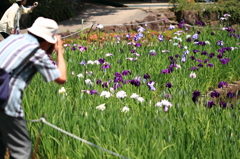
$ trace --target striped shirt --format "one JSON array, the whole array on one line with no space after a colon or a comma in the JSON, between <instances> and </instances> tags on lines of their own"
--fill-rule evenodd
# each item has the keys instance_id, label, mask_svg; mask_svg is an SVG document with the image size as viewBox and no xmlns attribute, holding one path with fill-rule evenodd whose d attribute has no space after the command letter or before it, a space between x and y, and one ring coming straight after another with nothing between
<instances>
[{"instance_id":1,"label":"striped shirt","mask_svg":"<svg viewBox=\"0 0 240 159\"><path fill-rule=\"evenodd\" d=\"M49 58L45 51L39 48L34 55L26 62L22 64L20 63L37 47L39 47L39 44L36 38L29 34L23 34L21 35L12 35L7 38L0 43L0 68L5 68L5 71L12 72L12 76L9 85L10 91L10 95L8 100L4 103L3 103L2 107L7 115L15 117L24 117L24 112L21 103L24 89L25 89L31 80L34 75L38 72L42 75L46 82L52 81L60 77L60 73L56 66L52 62Z\"/></svg>"}]
</instances>

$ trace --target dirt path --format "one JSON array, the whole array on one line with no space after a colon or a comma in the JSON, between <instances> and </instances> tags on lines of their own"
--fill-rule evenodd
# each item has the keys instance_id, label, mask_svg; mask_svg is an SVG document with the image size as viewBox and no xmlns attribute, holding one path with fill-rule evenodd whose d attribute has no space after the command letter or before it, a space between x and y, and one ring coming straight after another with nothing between
<instances>
[{"instance_id":1,"label":"dirt path","mask_svg":"<svg viewBox=\"0 0 240 159\"><path fill-rule=\"evenodd\" d=\"M121 24L130 22L136 20L143 20L147 15L147 13L140 9L135 8L119 7L114 7L100 4L96 4L86 3L86 4L85 8L81 11L73 18L60 22L59 25L58 33L71 32L75 32L81 29L85 28L95 22L95 24ZM25 29L21 29L21 33L25 33L28 31ZM2 40L3 39L1 35L0 36L0 40ZM84 20L83 22L82 24L82 20Z\"/></svg>"}]
</instances>

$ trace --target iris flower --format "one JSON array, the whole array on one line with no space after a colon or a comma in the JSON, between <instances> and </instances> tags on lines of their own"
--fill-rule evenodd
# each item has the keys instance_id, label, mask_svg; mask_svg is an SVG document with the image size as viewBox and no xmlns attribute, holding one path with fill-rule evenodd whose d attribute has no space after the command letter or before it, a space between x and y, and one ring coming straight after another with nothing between
<instances>
[{"instance_id":1,"label":"iris flower","mask_svg":"<svg viewBox=\"0 0 240 159\"><path fill-rule=\"evenodd\" d=\"M151 91L155 91L156 89L154 86L155 83L153 81L149 81L147 84L147 85Z\"/></svg>"},{"instance_id":2,"label":"iris flower","mask_svg":"<svg viewBox=\"0 0 240 159\"><path fill-rule=\"evenodd\" d=\"M192 99L194 103L196 103L198 98L201 94L199 91L195 90L192 94Z\"/></svg>"}]
</instances>

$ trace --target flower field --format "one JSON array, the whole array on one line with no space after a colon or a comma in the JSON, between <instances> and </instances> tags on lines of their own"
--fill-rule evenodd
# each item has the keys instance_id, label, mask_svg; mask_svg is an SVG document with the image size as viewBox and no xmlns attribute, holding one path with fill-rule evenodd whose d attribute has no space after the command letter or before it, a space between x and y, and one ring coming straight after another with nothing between
<instances>
[{"instance_id":1,"label":"flower field","mask_svg":"<svg viewBox=\"0 0 240 159\"><path fill-rule=\"evenodd\" d=\"M39 74L33 80L25 92L23 103L27 120L38 119L44 114L47 121L73 134L104 148L131 159L157 159L168 158L172 159L195 158L240 158L239 109L238 92L228 91L221 95L215 88L226 90L229 83L240 79L239 55L240 37L238 33L229 27L225 26L218 30L213 30L207 27L203 29L175 29L172 25L167 31L161 32L149 31L140 26L137 33L106 34L101 32L101 26L96 33L90 35L87 41L85 35L79 35L78 39L67 39L64 44L68 75L68 82L62 86L52 83L47 84ZM64 158L75 159L119 158L111 154L100 150L68 136L46 125L43 125L41 139L38 146L37 156L41 158L56 159ZM34 149L39 131L42 125L41 123L28 123ZM56 55L52 55L53 63Z\"/></svg>"}]
</instances>

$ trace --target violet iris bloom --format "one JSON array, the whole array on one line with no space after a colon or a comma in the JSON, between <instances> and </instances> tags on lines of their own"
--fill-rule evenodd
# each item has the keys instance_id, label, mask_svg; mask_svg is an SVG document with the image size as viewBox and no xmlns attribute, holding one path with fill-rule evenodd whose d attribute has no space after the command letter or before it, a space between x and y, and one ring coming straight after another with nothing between
<instances>
[{"instance_id":1,"label":"violet iris bloom","mask_svg":"<svg viewBox=\"0 0 240 159\"><path fill-rule=\"evenodd\" d=\"M122 85L119 83L115 83L113 89L114 87L114 91L115 90L119 88L122 88Z\"/></svg>"},{"instance_id":2,"label":"violet iris bloom","mask_svg":"<svg viewBox=\"0 0 240 159\"><path fill-rule=\"evenodd\" d=\"M147 85L151 91L155 91L156 89L154 86L154 82L153 81L149 81L147 84Z\"/></svg>"},{"instance_id":3,"label":"violet iris bloom","mask_svg":"<svg viewBox=\"0 0 240 159\"><path fill-rule=\"evenodd\" d=\"M141 83L139 83L141 82L135 79L134 79L130 81L131 84L135 86L140 86Z\"/></svg>"},{"instance_id":4,"label":"violet iris bloom","mask_svg":"<svg viewBox=\"0 0 240 159\"><path fill-rule=\"evenodd\" d=\"M114 78L114 83L121 82L123 82L122 76L118 76Z\"/></svg>"},{"instance_id":5,"label":"violet iris bloom","mask_svg":"<svg viewBox=\"0 0 240 159\"><path fill-rule=\"evenodd\" d=\"M195 50L194 48L193 53L196 54L197 52L201 52L199 50Z\"/></svg>"},{"instance_id":6,"label":"violet iris bloom","mask_svg":"<svg viewBox=\"0 0 240 159\"><path fill-rule=\"evenodd\" d=\"M105 60L104 58L101 58L98 60L100 64L103 64Z\"/></svg>"},{"instance_id":7,"label":"violet iris bloom","mask_svg":"<svg viewBox=\"0 0 240 159\"><path fill-rule=\"evenodd\" d=\"M80 64L84 66L86 66L86 62L87 61L83 60L78 64Z\"/></svg>"},{"instance_id":8,"label":"violet iris bloom","mask_svg":"<svg viewBox=\"0 0 240 159\"><path fill-rule=\"evenodd\" d=\"M192 99L195 104L197 102L197 98L202 94L198 91L196 89L192 94Z\"/></svg>"},{"instance_id":9,"label":"violet iris bloom","mask_svg":"<svg viewBox=\"0 0 240 159\"><path fill-rule=\"evenodd\" d=\"M205 66L209 67L213 67L215 66L211 63L209 63Z\"/></svg>"},{"instance_id":10,"label":"violet iris bloom","mask_svg":"<svg viewBox=\"0 0 240 159\"><path fill-rule=\"evenodd\" d=\"M209 107L207 108L212 108L212 106L216 106L215 105L214 101L208 101L207 106Z\"/></svg>"},{"instance_id":11,"label":"violet iris bloom","mask_svg":"<svg viewBox=\"0 0 240 159\"><path fill-rule=\"evenodd\" d=\"M195 57L194 56L190 56L191 59L194 60L195 60Z\"/></svg>"},{"instance_id":12,"label":"violet iris bloom","mask_svg":"<svg viewBox=\"0 0 240 159\"><path fill-rule=\"evenodd\" d=\"M219 46L223 46L224 42L221 40L217 42L218 47Z\"/></svg>"},{"instance_id":13,"label":"violet iris bloom","mask_svg":"<svg viewBox=\"0 0 240 159\"><path fill-rule=\"evenodd\" d=\"M223 58L219 60L221 61L220 62L225 65L226 64L231 60L228 58Z\"/></svg>"},{"instance_id":14,"label":"violet iris bloom","mask_svg":"<svg viewBox=\"0 0 240 159\"><path fill-rule=\"evenodd\" d=\"M157 54L154 52L150 52L150 56L151 55L155 56Z\"/></svg>"},{"instance_id":15,"label":"violet iris bloom","mask_svg":"<svg viewBox=\"0 0 240 159\"><path fill-rule=\"evenodd\" d=\"M95 90L90 90L90 94L92 95L97 94L99 93Z\"/></svg>"},{"instance_id":16,"label":"violet iris bloom","mask_svg":"<svg viewBox=\"0 0 240 159\"><path fill-rule=\"evenodd\" d=\"M99 78L96 82L96 84L101 85L102 82Z\"/></svg>"},{"instance_id":17,"label":"violet iris bloom","mask_svg":"<svg viewBox=\"0 0 240 159\"><path fill-rule=\"evenodd\" d=\"M127 75L132 73L128 70L124 70L122 73L122 75L126 76Z\"/></svg>"},{"instance_id":18,"label":"violet iris bloom","mask_svg":"<svg viewBox=\"0 0 240 159\"><path fill-rule=\"evenodd\" d=\"M171 88L172 86L172 85L169 81L166 85L166 87Z\"/></svg>"},{"instance_id":19,"label":"violet iris bloom","mask_svg":"<svg viewBox=\"0 0 240 159\"><path fill-rule=\"evenodd\" d=\"M191 71L198 70L198 67L196 67L192 66L190 69Z\"/></svg>"},{"instance_id":20,"label":"violet iris bloom","mask_svg":"<svg viewBox=\"0 0 240 159\"><path fill-rule=\"evenodd\" d=\"M112 67L108 64L106 64L101 67L104 69L106 69Z\"/></svg>"},{"instance_id":21,"label":"violet iris bloom","mask_svg":"<svg viewBox=\"0 0 240 159\"><path fill-rule=\"evenodd\" d=\"M227 82L223 81L220 81L219 85L218 83L218 88L223 88L223 86L229 87L228 86Z\"/></svg>"},{"instance_id":22,"label":"violet iris bloom","mask_svg":"<svg viewBox=\"0 0 240 159\"><path fill-rule=\"evenodd\" d=\"M141 47L141 44L140 43L136 43L135 46L137 47Z\"/></svg>"},{"instance_id":23,"label":"violet iris bloom","mask_svg":"<svg viewBox=\"0 0 240 159\"><path fill-rule=\"evenodd\" d=\"M108 88L108 84L109 83L105 82L102 84L102 88Z\"/></svg>"},{"instance_id":24,"label":"violet iris bloom","mask_svg":"<svg viewBox=\"0 0 240 159\"><path fill-rule=\"evenodd\" d=\"M164 41L164 39L163 35L159 35L158 38L159 41Z\"/></svg>"},{"instance_id":25,"label":"violet iris bloom","mask_svg":"<svg viewBox=\"0 0 240 159\"><path fill-rule=\"evenodd\" d=\"M206 59L205 58L204 63L206 63L211 60L208 59Z\"/></svg>"},{"instance_id":26,"label":"violet iris bloom","mask_svg":"<svg viewBox=\"0 0 240 159\"><path fill-rule=\"evenodd\" d=\"M220 93L214 90L213 93L212 91L210 95L213 99L214 97L217 98L220 96Z\"/></svg>"},{"instance_id":27,"label":"violet iris bloom","mask_svg":"<svg viewBox=\"0 0 240 159\"><path fill-rule=\"evenodd\" d=\"M226 107L227 109L227 103L223 101L220 102L220 107L225 109Z\"/></svg>"},{"instance_id":28,"label":"violet iris bloom","mask_svg":"<svg viewBox=\"0 0 240 159\"><path fill-rule=\"evenodd\" d=\"M199 67L203 67L203 64L199 63L198 66Z\"/></svg>"},{"instance_id":29,"label":"violet iris bloom","mask_svg":"<svg viewBox=\"0 0 240 159\"><path fill-rule=\"evenodd\" d=\"M227 97L230 98L234 98L235 94L233 92L229 91L227 94Z\"/></svg>"},{"instance_id":30,"label":"violet iris bloom","mask_svg":"<svg viewBox=\"0 0 240 159\"><path fill-rule=\"evenodd\" d=\"M207 55L209 54L205 51L204 51L200 54L203 55Z\"/></svg>"},{"instance_id":31,"label":"violet iris bloom","mask_svg":"<svg viewBox=\"0 0 240 159\"><path fill-rule=\"evenodd\" d=\"M216 55L214 53L210 53L209 56L209 58L212 58Z\"/></svg>"},{"instance_id":32,"label":"violet iris bloom","mask_svg":"<svg viewBox=\"0 0 240 159\"><path fill-rule=\"evenodd\" d=\"M150 79L150 75L147 73L145 74L144 74L143 78L146 79Z\"/></svg>"}]
</instances>

